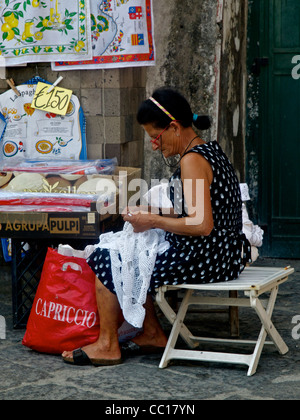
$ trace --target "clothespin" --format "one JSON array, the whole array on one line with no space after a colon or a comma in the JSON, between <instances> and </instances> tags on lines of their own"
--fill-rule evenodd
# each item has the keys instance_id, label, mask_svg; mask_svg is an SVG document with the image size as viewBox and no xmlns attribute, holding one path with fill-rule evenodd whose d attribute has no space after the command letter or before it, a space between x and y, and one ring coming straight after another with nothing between
<instances>
[{"instance_id":1,"label":"clothespin","mask_svg":"<svg viewBox=\"0 0 300 420\"><path fill-rule=\"evenodd\" d=\"M63 79L63 78L61 75L49 88L47 92L48 93L50 93Z\"/></svg>"},{"instance_id":2,"label":"clothespin","mask_svg":"<svg viewBox=\"0 0 300 420\"><path fill-rule=\"evenodd\" d=\"M15 92L17 96L21 96L20 92L19 92L15 86L15 84L13 80L14 79L6 79L7 84L9 85L11 89Z\"/></svg>"}]
</instances>

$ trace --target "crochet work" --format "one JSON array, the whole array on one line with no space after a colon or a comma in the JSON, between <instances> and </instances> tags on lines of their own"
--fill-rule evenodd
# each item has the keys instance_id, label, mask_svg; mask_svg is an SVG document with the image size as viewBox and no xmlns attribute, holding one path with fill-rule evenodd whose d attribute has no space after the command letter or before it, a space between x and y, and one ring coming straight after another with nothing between
<instances>
[{"instance_id":1,"label":"crochet work","mask_svg":"<svg viewBox=\"0 0 300 420\"><path fill-rule=\"evenodd\" d=\"M125 223L123 231L116 233L108 233L100 236L99 248L109 249L110 253L112 274L114 284L116 292L125 320L130 324L137 328L142 328L145 317L145 310L144 305L146 301L151 279L157 256L162 254L168 250L170 246L169 242L165 241L165 231L158 229L154 229L141 233L134 233L131 223Z\"/></svg>"}]
</instances>

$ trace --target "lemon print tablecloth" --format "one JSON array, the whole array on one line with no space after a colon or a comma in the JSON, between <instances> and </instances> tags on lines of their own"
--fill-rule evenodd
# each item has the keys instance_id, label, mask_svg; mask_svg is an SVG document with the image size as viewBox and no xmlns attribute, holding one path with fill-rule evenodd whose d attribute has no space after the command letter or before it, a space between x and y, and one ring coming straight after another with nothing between
<instances>
[{"instance_id":1,"label":"lemon print tablecloth","mask_svg":"<svg viewBox=\"0 0 300 420\"><path fill-rule=\"evenodd\" d=\"M62 59L77 60L88 59L92 58L90 4L90 0L0 0L0 23L1 27L0 46L0 66L13 65L21 64L31 62L51 62Z\"/></svg>"}]
</instances>

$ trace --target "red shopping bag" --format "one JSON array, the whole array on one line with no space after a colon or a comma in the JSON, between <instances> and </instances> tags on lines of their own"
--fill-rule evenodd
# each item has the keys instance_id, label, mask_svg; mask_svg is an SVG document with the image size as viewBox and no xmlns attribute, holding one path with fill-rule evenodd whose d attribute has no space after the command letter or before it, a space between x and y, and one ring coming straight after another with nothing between
<instances>
[{"instance_id":1,"label":"red shopping bag","mask_svg":"<svg viewBox=\"0 0 300 420\"><path fill-rule=\"evenodd\" d=\"M30 348L40 352L52 354L60 354L64 351L70 351L98 341L100 325L95 294L95 275L84 259L63 256L49 247L40 282L29 318L25 335L22 344Z\"/></svg>"}]
</instances>

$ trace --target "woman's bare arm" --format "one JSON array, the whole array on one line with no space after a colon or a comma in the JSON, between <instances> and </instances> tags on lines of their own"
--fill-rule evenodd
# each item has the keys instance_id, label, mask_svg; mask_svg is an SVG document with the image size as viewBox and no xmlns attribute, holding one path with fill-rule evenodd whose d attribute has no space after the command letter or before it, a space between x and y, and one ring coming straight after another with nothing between
<instances>
[{"instance_id":1,"label":"woman's bare arm","mask_svg":"<svg viewBox=\"0 0 300 420\"><path fill-rule=\"evenodd\" d=\"M208 236L211 232L214 226L213 216L211 202L210 188L213 178L213 172L211 166L201 155L194 153L190 153L183 158L181 163L182 177L186 206L186 211L189 217L181 218L175 218L163 217L156 214L147 213L145 214L141 213L135 214L129 217L125 215L124 220L129 222L133 225L135 232L142 232L154 228L159 228L172 233L180 235L195 236Z\"/></svg>"}]
</instances>

